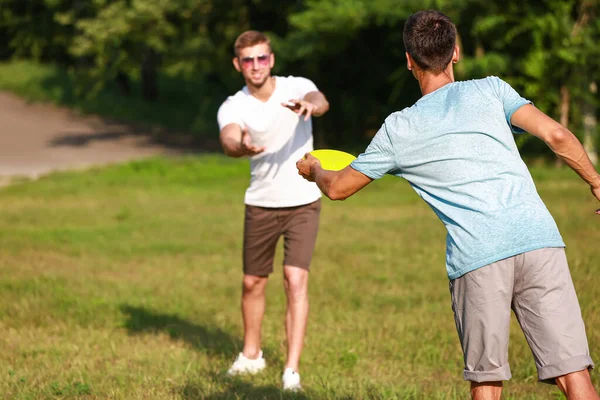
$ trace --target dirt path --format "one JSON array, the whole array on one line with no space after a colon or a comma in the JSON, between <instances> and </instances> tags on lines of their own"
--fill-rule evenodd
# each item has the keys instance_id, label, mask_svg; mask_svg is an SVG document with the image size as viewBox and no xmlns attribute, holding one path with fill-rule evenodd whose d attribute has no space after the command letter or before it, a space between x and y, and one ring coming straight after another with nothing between
<instances>
[{"instance_id":1,"label":"dirt path","mask_svg":"<svg viewBox=\"0 0 600 400\"><path fill-rule=\"evenodd\" d=\"M190 147L183 143L165 143L156 132L149 132L145 129L92 116L81 116L70 110L49 104L29 104L22 99L10 93L0 92L0 186L9 182L16 177L35 179L40 176L56 170L81 169L93 166L121 162L162 154L176 154L189 153Z\"/></svg>"}]
</instances>

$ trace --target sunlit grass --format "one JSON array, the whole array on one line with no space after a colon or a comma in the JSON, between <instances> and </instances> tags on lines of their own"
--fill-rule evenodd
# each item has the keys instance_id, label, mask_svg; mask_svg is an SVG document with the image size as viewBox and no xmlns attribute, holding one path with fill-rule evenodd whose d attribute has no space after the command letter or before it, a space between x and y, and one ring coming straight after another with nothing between
<instances>
[{"instance_id":1,"label":"sunlit grass","mask_svg":"<svg viewBox=\"0 0 600 400\"><path fill-rule=\"evenodd\" d=\"M305 392L298 396L283 395L279 388L285 352L283 321L285 305L280 268L276 268L267 290L268 301L263 333L268 369L256 378L227 379L223 374L241 347L240 289L243 193L249 179L247 162L214 155L171 159L154 159L83 172L62 173L0 189L0 394L11 399L67 398L128 399L464 399L469 395L462 377L461 353L453 320L444 265L444 228L404 181L390 177L374 183L353 198L337 203L324 200L320 233L312 267L310 286L311 314L301 370ZM558 223L567 245L571 269L586 321L592 356L597 358L600 348L600 315L598 266L600 258L598 219L591 213L598 205L578 178L568 170L538 169L533 172L539 190ZM561 399L556 387L537 383L533 359L515 320L512 324L510 357L513 379L505 385L505 399Z\"/></svg>"}]
</instances>

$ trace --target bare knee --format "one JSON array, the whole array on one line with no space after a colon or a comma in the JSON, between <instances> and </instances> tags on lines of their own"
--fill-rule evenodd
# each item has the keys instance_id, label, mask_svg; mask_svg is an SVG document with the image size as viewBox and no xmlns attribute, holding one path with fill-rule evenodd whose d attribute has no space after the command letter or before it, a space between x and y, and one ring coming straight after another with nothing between
<instances>
[{"instance_id":1,"label":"bare knee","mask_svg":"<svg viewBox=\"0 0 600 400\"><path fill-rule=\"evenodd\" d=\"M243 294L259 294L264 293L265 288L268 278L268 277L255 276L251 275L244 275L243 282Z\"/></svg>"},{"instance_id":2,"label":"bare knee","mask_svg":"<svg viewBox=\"0 0 600 400\"><path fill-rule=\"evenodd\" d=\"M286 267L284 270L284 286L289 299L292 300L297 300L301 299L305 297L307 293L308 281L308 272L307 270L295 267Z\"/></svg>"}]
</instances>

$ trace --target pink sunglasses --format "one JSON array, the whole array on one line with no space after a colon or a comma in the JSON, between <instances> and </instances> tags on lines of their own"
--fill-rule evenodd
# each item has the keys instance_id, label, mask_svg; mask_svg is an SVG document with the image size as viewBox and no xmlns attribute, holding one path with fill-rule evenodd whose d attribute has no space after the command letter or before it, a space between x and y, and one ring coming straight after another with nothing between
<instances>
[{"instance_id":1,"label":"pink sunglasses","mask_svg":"<svg viewBox=\"0 0 600 400\"><path fill-rule=\"evenodd\" d=\"M241 64L244 69L250 68L254 66L254 60L256 59L257 62L260 67L263 67L268 65L270 61L270 54L262 54L255 57L246 57L240 58L240 60Z\"/></svg>"}]
</instances>

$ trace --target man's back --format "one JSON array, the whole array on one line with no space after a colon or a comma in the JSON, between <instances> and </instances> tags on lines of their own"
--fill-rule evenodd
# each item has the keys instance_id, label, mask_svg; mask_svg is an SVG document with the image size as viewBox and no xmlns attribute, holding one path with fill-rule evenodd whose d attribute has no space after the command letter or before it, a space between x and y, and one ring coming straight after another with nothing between
<instances>
[{"instance_id":1,"label":"man's back","mask_svg":"<svg viewBox=\"0 0 600 400\"><path fill-rule=\"evenodd\" d=\"M497 78L455 83L453 66L460 58L456 27L448 17L436 10L426 10L410 15L405 22L403 33L408 69L417 80L423 97L412 107L389 117L366 150L350 166L339 171L324 171L318 160L310 155L296 163L298 171L307 180L314 181L327 197L333 200L346 199L387 173L405 177L419 194L433 209L447 228L447 266L455 322L462 349L464 362L463 378L471 382L470 394L474 400L501 398L502 382L511 378L508 349L509 345L511 310L517 317L534 357L539 380L556 384L568 398L600 400L592 383L589 372L594 366L589 350L583 320L560 236L553 220L537 193L531 177L519 156L511 132L511 123L541 139L589 185L593 195L600 201L600 177L581 144L571 132L523 99L508 85Z\"/></svg>"},{"instance_id":2,"label":"man's back","mask_svg":"<svg viewBox=\"0 0 600 400\"><path fill-rule=\"evenodd\" d=\"M564 246L554 221L538 195L530 175L518 152L509 123L513 112L528 102L522 98L506 83L495 77L485 79L450 83L423 97L411 107L390 115L364 155L352 164L353 168L376 180L387 172L407 179L419 195L431 206L448 230L447 245L447 266L449 278L453 279L465 273L504 258L520 253L544 247L560 247Z\"/></svg>"}]
</instances>

